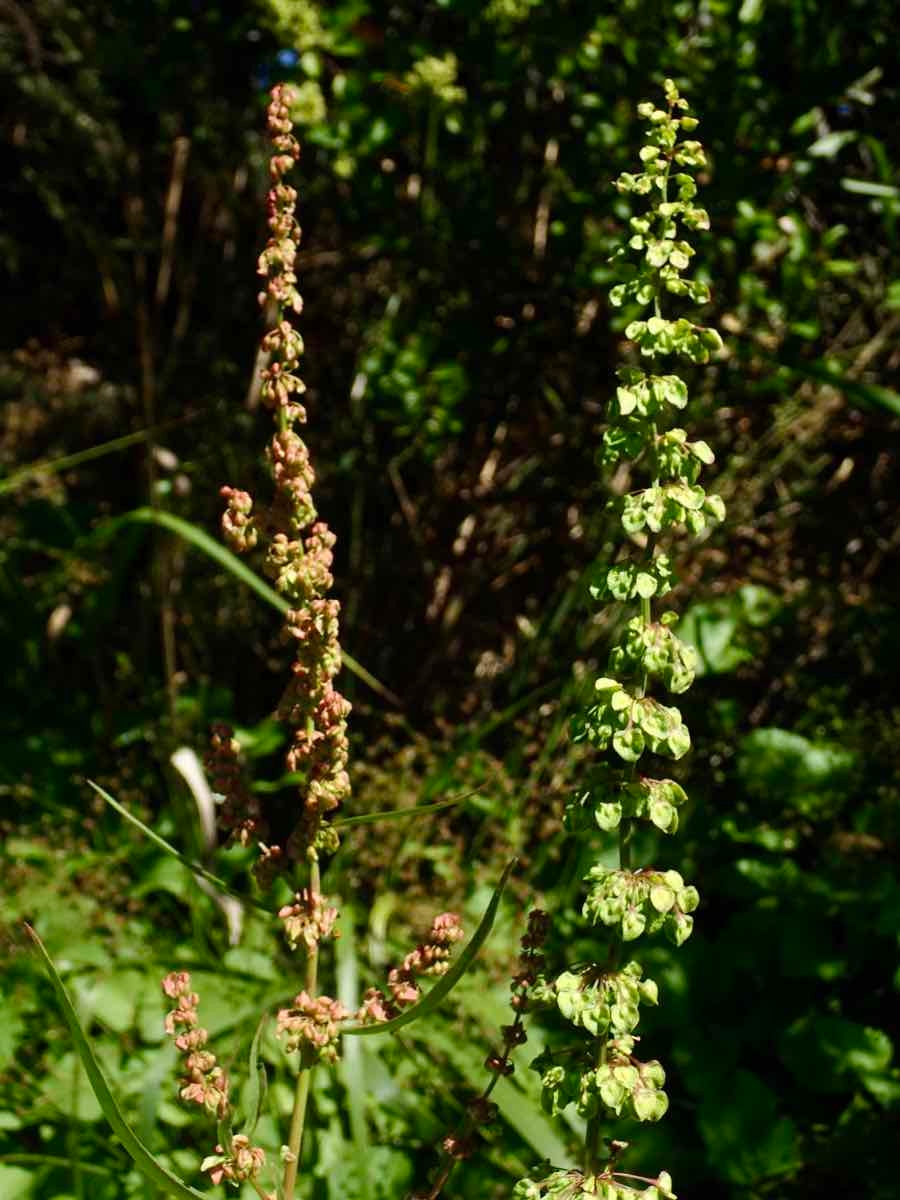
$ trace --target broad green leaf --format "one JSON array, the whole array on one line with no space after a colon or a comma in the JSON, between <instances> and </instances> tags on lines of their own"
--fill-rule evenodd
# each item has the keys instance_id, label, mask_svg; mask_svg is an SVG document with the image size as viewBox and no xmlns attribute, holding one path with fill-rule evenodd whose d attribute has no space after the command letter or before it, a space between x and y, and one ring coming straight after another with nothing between
<instances>
[{"instance_id":1,"label":"broad green leaf","mask_svg":"<svg viewBox=\"0 0 900 1200\"><path fill-rule=\"evenodd\" d=\"M0 1159L0 1194L6 1200L25 1200L33 1194L31 1189L34 1179L32 1173L17 1166L3 1165L4 1160ZM72 1164L66 1163L70 1168Z\"/></svg>"},{"instance_id":2,"label":"broad green leaf","mask_svg":"<svg viewBox=\"0 0 900 1200\"><path fill-rule=\"evenodd\" d=\"M699 603L690 607L679 625L680 638L694 648L698 658L696 668L699 675L706 673L727 674L753 657L749 630L763 627L778 617L783 608L782 602L771 590L757 585L747 584L730 595L705 603Z\"/></svg>"},{"instance_id":3,"label":"broad green leaf","mask_svg":"<svg viewBox=\"0 0 900 1200\"><path fill-rule=\"evenodd\" d=\"M791 1071L805 1088L817 1092L832 1093L853 1089L855 1076L868 1086L869 1080L887 1075L893 1055L893 1047L890 1037L882 1030L831 1015L816 1015L798 1020L781 1038L781 1056Z\"/></svg>"},{"instance_id":4,"label":"broad green leaf","mask_svg":"<svg viewBox=\"0 0 900 1200\"><path fill-rule=\"evenodd\" d=\"M54 1060L41 1081L41 1098L69 1120L89 1125L102 1120L103 1113L88 1079L76 1054L70 1050ZM109 1043L104 1039L103 1050L109 1051Z\"/></svg>"},{"instance_id":5,"label":"broad green leaf","mask_svg":"<svg viewBox=\"0 0 900 1200\"><path fill-rule=\"evenodd\" d=\"M748 794L767 807L788 808L809 817L825 817L838 809L853 795L857 773L857 756L836 743L813 741L790 731L772 727L754 730L740 742L737 758L738 774Z\"/></svg>"},{"instance_id":6,"label":"broad green leaf","mask_svg":"<svg viewBox=\"0 0 900 1200\"><path fill-rule=\"evenodd\" d=\"M82 1063L98 1102L108 1123L126 1151L143 1174L163 1190L164 1194L177 1197L181 1200L207 1200L204 1194L186 1184L161 1164L140 1140L126 1121L109 1087L89 1042L81 1027L67 991L38 934L27 924L26 929L43 961L74 1042L75 1048Z\"/></svg>"},{"instance_id":7,"label":"broad green leaf","mask_svg":"<svg viewBox=\"0 0 900 1200\"><path fill-rule=\"evenodd\" d=\"M475 933L446 974L440 978L424 998L394 1019L386 1022L348 1027L341 1030L344 1035L365 1035L391 1033L435 1010L469 968L491 931L507 880L517 860L513 858L506 866L478 927Z\"/></svg>"},{"instance_id":8,"label":"broad green leaf","mask_svg":"<svg viewBox=\"0 0 900 1200\"><path fill-rule=\"evenodd\" d=\"M709 1159L723 1177L733 1183L747 1187L795 1171L802 1163L796 1128L790 1119L779 1117L777 1096L759 1077L746 1070L739 1070L729 1078L727 1090L710 1089L699 1106L699 1125L706 1142Z\"/></svg>"},{"instance_id":9,"label":"broad green leaf","mask_svg":"<svg viewBox=\"0 0 900 1200\"><path fill-rule=\"evenodd\" d=\"M88 984L84 982L79 998L83 997L100 1023L115 1033L123 1034L134 1026L136 1006L142 992L145 977L137 970L127 970L106 975L98 975Z\"/></svg>"}]
</instances>

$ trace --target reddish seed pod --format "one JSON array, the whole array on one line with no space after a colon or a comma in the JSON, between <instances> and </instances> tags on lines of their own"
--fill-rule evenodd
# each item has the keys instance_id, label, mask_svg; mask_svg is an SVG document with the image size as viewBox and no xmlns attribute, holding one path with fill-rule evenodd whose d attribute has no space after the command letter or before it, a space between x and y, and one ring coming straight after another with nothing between
<instances>
[{"instance_id":1,"label":"reddish seed pod","mask_svg":"<svg viewBox=\"0 0 900 1200\"><path fill-rule=\"evenodd\" d=\"M472 1120L476 1125L481 1126L487 1125L493 1122L497 1117L499 1111L497 1105L488 1100L483 1097L479 1097L471 1103L470 1114Z\"/></svg>"},{"instance_id":2,"label":"reddish seed pod","mask_svg":"<svg viewBox=\"0 0 900 1200\"><path fill-rule=\"evenodd\" d=\"M484 1064L487 1069L501 1076L511 1076L514 1072L514 1065L507 1057L492 1053L486 1059Z\"/></svg>"},{"instance_id":3,"label":"reddish seed pod","mask_svg":"<svg viewBox=\"0 0 900 1200\"><path fill-rule=\"evenodd\" d=\"M449 1156L457 1160L462 1160L471 1156L474 1151L474 1146L470 1138L454 1134L445 1137L442 1142L442 1147Z\"/></svg>"}]
</instances>

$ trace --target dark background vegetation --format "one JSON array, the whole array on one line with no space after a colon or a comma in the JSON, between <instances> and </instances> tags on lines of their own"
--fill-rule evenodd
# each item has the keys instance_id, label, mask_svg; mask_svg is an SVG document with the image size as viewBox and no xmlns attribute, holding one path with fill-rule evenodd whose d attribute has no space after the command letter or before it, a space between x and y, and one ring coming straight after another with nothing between
<instances>
[{"instance_id":1,"label":"dark background vegetation","mask_svg":"<svg viewBox=\"0 0 900 1200\"><path fill-rule=\"evenodd\" d=\"M336 568L346 648L394 697L344 674L353 705L355 813L467 795L437 817L365 827L347 835L327 882L346 907L337 970L345 996L370 983L440 908L478 914L509 855L521 856L509 902L481 966L442 1013L389 1045L370 1038L317 1086L304 1196L395 1200L428 1176L440 1136L458 1120L504 1011L509 966L530 895L555 913L552 953L561 964L596 948L579 916L581 874L600 849L562 836L560 812L583 767L566 731L582 683L603 667L611 619L591 609L584 582L613 536L597 449L627 313L609 311L605 295L627 210L609 183L640 146L634 106L671 74L693 102L711 162L702 187L713 230L696 241L727 352L694 378L686 425L712 443L728 522L680 555L676 606L704 668L683 706L696 746L680 772L692 799L677 840L643 844L640 859L678 867L702 892L696 934L680 952L655 945L643 955L663 997L644 1030L644 1047L666 1064L672 1108L661 1125L634 1130L630 1170L669 1168L683 1197L895 1197L900 1076L896 1066L898 966L898 458L900 331L897 9L889 0L620 0L429 0L383 3L0 0L0 662L0 862L4 924L0 929L0 1195L5 1200L152 1197L99 1121L42 975L21 943L20 920L33 919L59 962L124 1104L149 1143L191 1178L215 1138L177 1108L170 1054L161 1048L159 977L177 963L193 968L223 1055L245 1055L258 1007L295 989L296 971L259 921L230 949L221 913L182 870L96 800L83 781L91 777L191 854L201 843L191 794L169 763L177 746L202 752L211 720L236 723L259 781L278 782L281 738L269 719L288 664L275 612L189 540L127 515L154 506L216 536L219 485L261 486L265 421L250 388L259 327L253 269L263 238L265 88L281 77L300 83L303 328L319 506L339 537ZM537 1158L566 1162L568 1129L539 1113L527 1046L502 1096L503 1117L446 1195L503 1198ZM456 56L442 85L418 86L414 64ZM287 1081L270 1046L275 1102L285 1110ZM240 856L217 853L216 869L243 880ZM286 1135L273 1120L262 1130L274 1150Z\"/></svg>"}]
</instances>

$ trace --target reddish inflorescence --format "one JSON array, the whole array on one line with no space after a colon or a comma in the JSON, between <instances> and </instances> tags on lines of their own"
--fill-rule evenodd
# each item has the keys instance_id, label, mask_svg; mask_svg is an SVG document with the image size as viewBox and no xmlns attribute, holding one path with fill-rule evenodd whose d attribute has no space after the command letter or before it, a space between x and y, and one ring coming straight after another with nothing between
<instances>
[{"instance_id":1,"label":"reddish inflorescence","mask_svg":"<svg viewBox=\"0 0 900 1200\"><path fill-rule=\"evenodd\" d=\"M329 905L321 895L308 888L304 888L295 894L294 903L282 907L277 914L284 924L285 933L292 950L302 941L308 951L312 951L320 941L333 935L337 936L334 927L339 914L337 908Z\"/></svg>"},{"instance_id":2,"label":"reddish inflorescence","mask_svg":"<svg viewBox=\"0 0 900 1200\"><path fill-rule=\"evenodd\" d=\"M171 972L162 982L163 991L177 1005L165 1017L165 1031L174 1038L175 1047L184 1055L184 1066L187 1076L179 1093L180 1099L202 1105L210 1115L217 1118L225 1117L229 1109L229 1084L225 1072L218 1066L216 1056L205 1048L208 1041L208 1031L199 1025L198 1007L199 995L191 989L191 980L188 972Z\"/></svg>"},{"instance_id":3,"label":"reddish inflorescence","mask_svg":"<svg viewBox=\"0 0 900 1200\"><path fill-rule=\"evenodd\" d=\"M216 723L211 730L209 749L205 758L205 765L213 792L220 798L218 819L222 827L231 832L232 836L244 846L254 841L259 842L264 835L264 830L259 801L250 791L244 779L239 760L239 748L231 728L223 723Z\"/></svg>"},{"instance_id":4,"label":"reddish inflorescence","mask_svg":"<svg viewBox=\"0 0 900 1200\"><path fill-rule=\"evenodd\" d=\"M280 1010L277 1015L277 1037L285 1036L285 1050L289 1053L299 1049L307 1065L317 1061L334 1063L339 1055L337 1046L341 1024L350 1014L339 1001L324 995L312 998L303 990L294 999L292 1007Z\"/></svg>"},{"instance_id":5,"label":"reddish inflorescence","mask_svg":"<svg viewBox=\"0 0 900 1200\"><path fill-rule=\"evenodd\" d=\"M264 570L291 607L285 618L285 637L296 647L291 679L277 709L277 716L293 729L287 756L288 769L302 778L300 819L283 847L262 845L258 812L251 811L232 823L243 840L255 834L262 856L260 873L266 883L283 863L300 861L310 846L332 844L334 839L322 826L323 818L348 796L346 720L351 706L332 684L341 664L337 600L328 598L335 536L317 514L311 491L315 478L306 445L292 426L306 421L306 411L300 400L306 389L297 371L304 346L290 319L303 310L296 271L300 231L295 215L297 192L283 181L301 153L290 120L291 89L281 84L272 90L267 123L274 150L270 163L271 186L267 202L270 238L259 259L258 273L266 279L260 302L273 319L262 340L261 401L273 411L276 428L266 451L275 489L269 508L257 510L250 494L231 487L221 489L228 504L222 520L224 536L235 551L244 552L261 543L265 548Z\"/></svg>"},{"instance_id":6,"label":"reddish inflorescence","mask_svg":"<svg viewBox=\"0 0 900 1200\"><path fill-rule=\"evenodd\" d=\"M415 978L419 976L442 976L448 969L453 944L465 937L458 915L454 913L443 913L434 918L428 939L406 955L400 967L391 969L387 983L387 996L383 990L372 988L368 990L358 1016L364 1022L384 1022L396 1016L405 1008L417 1002L421 992Z\"/></svg>"}]
</instances>

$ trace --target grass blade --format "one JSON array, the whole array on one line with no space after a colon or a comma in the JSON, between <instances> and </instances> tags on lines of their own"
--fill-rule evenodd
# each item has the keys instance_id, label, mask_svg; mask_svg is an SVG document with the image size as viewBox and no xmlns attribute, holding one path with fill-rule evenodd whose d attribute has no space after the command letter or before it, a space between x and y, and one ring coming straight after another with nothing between
<instances>
[{"instance_id":1,"label":"grass blade","mask_svg":"<svg viewBox=\"0 0 900 1200\"><path fill-rule=\"evenodd\" d=\"M169 512L143 507L132 511L114 519L102 528L104 534L115 531L118 526L134 523L155 524L168 529L216 562L278 611L285 613L290 610L290 604L238 557L199 527ZM374 691L395 706L402 709L402 702L399 697L379 681L347 652L342 650L342 663L354 674Z\"/></svg>"},{"instance_id":2,"label":"grass blade","mask_svg":"<svg viewBox=\"0 0 900 1200\"><path fill-rule=\"evenodd\" d=\"M781 364L795 375L827 384L842 392L850 402L866 408L883 410L895 416L900 414L900 394L886 387L858 380L845 373L834 359L823 358L809 363L798 362Z\"/></svg>"},{"instance_id":3,"label":"grass blade","mask_svg":"<svg viewBox=\"0 0 900 1200\"><path fill-rule=\"evenodd\" d=\"M235 897L271 916L270 908L232 889L229 885L197 862L188 858L124 807L102 788L90 779L86 781L106 803L143 833L147 838L191 872L201 877L222 892Z\"/></svg>"},{"instance_id":4,"label":"grass blade","mask_svg":"<svg viewBox=\"0 0 900 1200\"><path fill-rule=\"evenodd\" d=\"M133 1131L125 1119L111 1091L79 1021L66 989L43 943L33 928L26 924L25 928L43 960L73 1040L76 1051L83 1065L92 1089L109 1125L139 1170L167 1194L183 1200L208 1200L207 1196L186 1184L160 1163Z\"/></svg>"},{"instance_id":5,"label":"grass blade","mask_svg":"<svg viewBox=\"0 0 900 1200\"><path fill-rule=\"evenodd\" d=\"M248 1079L241 1097L241 1101L246 1123L243 1131L248 1137L252 1136L258 1122L267 1087L267 1077L265 1066L259 1062L259 1050L262 1037L268 1021L268 1013L264 1013L258 1025L250 1047L248 1069Z\"/></svg>"},{"instance_id":6,"label":"grass blade","mask_svg":"<svg viewBox=\"0 0 900 1200\"><path fill-rule=\"evenodd\" d=\"M446 975L442 976L424 998L403 1013L390 1021L369 1025L359 1025L345 1028L341 1031L345 1035L363 1035L392 1033L435 1010L469 968L491 931L507 880L517 860L513 858L506 866L476 931Z\"/></svg>"},{"instance_id":7,"label":"grass blade","mask_svg":"<svg viewBox=\"0 0 900 1200\"><path fill-rule=\"evenodd\" d=\"M59 1167L71 1168L71 1160L67 1158L53 1155L36 1153L11 1153L4 1155L0 1154L0 1164L11 1165ZM84 1162L80 1162L81 1169L83 1173L108 1177L114 1175L114 1171L110 1168Z\"/></svg>"},{"instance_id":8,"label":"grass blade","mask_svg":"<svg viewBox=\"0 0 900 1200\"><path fill-rule=\"evenodd\" d=\"M169 422L150 429L140 430L84 449L56 459L38 461L23 467L0 480L0 495L15 490L31 478L55 474L93 460L122 451L132 446L150 440L171 426L184 422Z\"/></svg>"},{"instance_id":9,"label":"grass blade","mask_svg":"<svg viewBox=\"0 0 900 1200\"><path fill-rule=\"evenodd\" d=\"M385 811L335 819L331 824L337 828L345 828L391 820L401 819L436 812L455 805L478 793L480 789L476 788L460 796L437 802L401 809Z\"/></svg>"}]
</instances>

